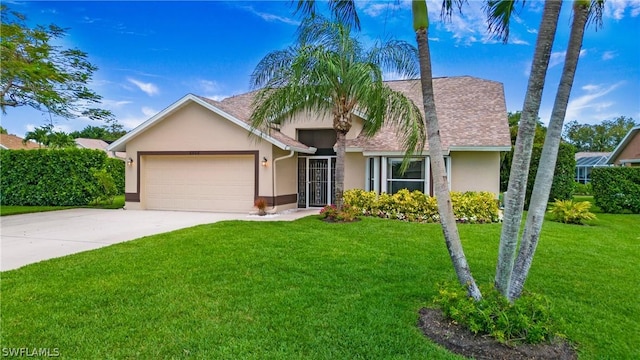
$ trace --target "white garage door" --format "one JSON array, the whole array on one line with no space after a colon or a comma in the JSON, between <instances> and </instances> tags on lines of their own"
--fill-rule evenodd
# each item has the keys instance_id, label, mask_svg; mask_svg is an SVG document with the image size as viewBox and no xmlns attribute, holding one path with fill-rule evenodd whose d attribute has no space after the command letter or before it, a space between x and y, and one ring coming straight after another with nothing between
<instances>
[{"instance_id":1,"label":"white garage door","mask_svg":"<svg viewBox=\"0 0 640 360\"><path fill-rule=\"evenodd\" d=\"M142 189L143 205L146 209L230 212L247 212L252 210L254 197L255 169L254 157L245 155L231 155L227 156L215 155L186 156L164 155L152 156L143 156L141 185Z\"/></svg>"}]
</instances>

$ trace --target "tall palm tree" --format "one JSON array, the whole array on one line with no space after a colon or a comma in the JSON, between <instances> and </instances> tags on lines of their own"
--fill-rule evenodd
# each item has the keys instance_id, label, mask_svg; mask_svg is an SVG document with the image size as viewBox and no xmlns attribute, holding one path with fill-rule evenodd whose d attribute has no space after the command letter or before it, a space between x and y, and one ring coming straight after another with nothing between
<instances>
[{"instance_id":1,"label":"tall palm tree","mask_svg":"<svg viewBox=\"0 0 640 360\"><path fill-rule=\"evenodd\" d=\"M412 4L413 18L413 25L418 46L424 111L429 149L429 158L433 173L434 193L437 200L440 219L446 245L459 282L467 288L468 296L480 301L482 295L472 275L463 250L452 206L445 166L444 156L442 148L433 89L430 53L428 38L429 19L427 5L425 0L414 0Z\"/></svg>"},{"instance_id":2,"label":"tall palm tree","mask_svg":"<svg viewBox=\"0 0 640 360\"><path fill-rule=\"evenodd\" d=\"M529 167L542 95L552 47L554 40L562 2L553 0L545 2L525 97L510 172L507 195L505 199L505 205L503 222L495 280L495 287L507 298L509 283L512 274L524 206ZM514 9L514 1L502 0L491 0L487 2L487 15L489 19L489 30L506 40L508 36L509 20Z\"/></svg>"},{"instance_id":3,"label":"tall palm tree","mask_svg":"<svg viewBox=\"0 0 640 360\"><path fill-rule=\"evenodd\" d=\"M284 50L272 52L260 61L251 77L252 86L259 89L253 103L252 125L257 128L267 128L273 122L281 123L294 120L296 114L305 111L327 112L333 115L333 127L336 132L335 202L338 209L342 209L343 200L346 136L352 125L352 114L357 110L364 118L363 130L368 135L374 135L386 121L396 126L407 153L404 159L409 160L411 154L423 150L424 142L422 117L416 105L401 93L393 90L383 83L383 69L394 71L402 76L413 77L417 75L417 55L414 47L404 41L387 41L365 52L359 40L351 36L350 28L339 22L331 22L319 15L304 20L299 30L297 44Z\"/></svg>"},{"instance_id":4,"label":"tall palm tree","mask_svg":"<svg viewBox=\"0 0 640 360\"><path fill-rule=\"evenodd\" d=\"M553 180L555 166L562 133L564 120L581 50L586 25L591 13L597 24L601 24L604 1L600 0L593 1L590 5L590 0L574 0L573 5L573 17L570 36L563 69L550 120L536 176L522 239L509 284L508 299L512 301L520 297L527 277L538 242L550 191Z\"/></svg>"}]
</instances>

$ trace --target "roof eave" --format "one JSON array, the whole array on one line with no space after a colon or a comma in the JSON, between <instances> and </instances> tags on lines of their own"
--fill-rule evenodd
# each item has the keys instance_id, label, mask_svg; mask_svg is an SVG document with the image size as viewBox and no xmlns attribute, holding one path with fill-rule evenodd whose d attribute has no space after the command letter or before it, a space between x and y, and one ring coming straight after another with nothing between
<instances>
[{"instance_id":1,"label":"roof eave","mask_svg":"<svg viewBox=\"0 0 640 360\"><path fill-rule=\"evenodd\" d=\"M629 130L629 131L618 145L611 154L607 160L607 164L613 164L615 160L620 154L627 144L631 139L635 133L636 132L640 131L640 126L636 126Z\"/></svg>"}]
</instances>

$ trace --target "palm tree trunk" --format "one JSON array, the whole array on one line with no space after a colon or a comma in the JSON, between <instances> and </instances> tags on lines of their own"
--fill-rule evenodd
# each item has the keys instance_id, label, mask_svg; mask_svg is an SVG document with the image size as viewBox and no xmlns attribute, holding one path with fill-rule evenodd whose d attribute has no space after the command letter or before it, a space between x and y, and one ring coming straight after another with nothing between
<instances>
[{"instance_id":1,"label":"palm tree trunk","mask_svg":"<svg viewBox=\"0 0 640 360\"><path fill-rule=\"evenodd\" d=\"M562 3L556 0L546 0L544 8L530 75L513 156L509 179L507 196L504 200L505 204L503 223L500 241L498 260L496 269L495 286L504 296L508 297L508 289L514 265L519 232L521 224L531 156L537 120L550 56Z\"/></svg>"},{"instance_id":2,"label":"palm tree trunk","mask_svg":"<svg viewBox=\"0 0 640 360\"><path fill-rule=\"evenodd\" d=\"M461 285L466 286L469 296L476 300L480 300L482 296L471 273L463 250L454 215L449 191L441 142L434 98L430 54L426 28L422 28L416 31L418 44L422 91L431 167L433 172L434 190L437 200L440 219L446 245L458 279Z\"/></svg>"},{"instance_id":3,"label":"palm tree trunk","mask_svg":"<svg viewBox=\"0 0 640 360\"><path fill-rule=\"evenodd\" d=\"M522 240L509 286L508 299L512 301L520 297L525 282L527 277L538 242L554 174L558 151L567 107L578 63L589 10L589 2L575 1L573 19L568 48L565 57L565 62L542 152L533 190Z\"/></svg>"},{"instance_id":4,"label":"palm tree trunk","mask_svg":"<svg viewBox=\"0 0 640 360\"><path fill-rule=\"evenodd\" d=\"M335 177L335 204L338 211L341 211L343 207L344 179L345 164L346 146L346 133L340 130L336 130L336 154Z\"/></svg>"}]
</instances>

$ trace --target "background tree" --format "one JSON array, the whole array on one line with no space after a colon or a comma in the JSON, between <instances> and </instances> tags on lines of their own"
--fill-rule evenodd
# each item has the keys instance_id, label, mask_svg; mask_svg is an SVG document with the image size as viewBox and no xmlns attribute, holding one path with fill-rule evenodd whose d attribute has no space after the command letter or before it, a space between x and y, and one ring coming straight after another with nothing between
<instances>
[{"instance_id":1,"label":"background tree","mask_svg":"<svg viewBox=\"0 0 640 360\"><path fill-rule=\"evenodd\" d=\"M1 125L0 127L0 134L8 134L7 130L3 127Z\"/></svg>"},{"instance_id":2,"label":"background tree","mask_svg":"<svg viewBox=\"0 0 640 360\"><path fill-rule=\"evenodd\" d=\"M336 132L335 206L342 210L344 183L344 163L346 148L346 135L352 127L352 114L357 109L364 117L363 131L368 135L376 134L385 121L396 126L407 153L406 159L424 147L422 117L416 105L401 93L393 90L383 83L382 69L393 71L403 76L415 76L417 72L415 47L403 41L388 41L365 51L358 39L352 37L350 28L341 23L331 22L324 18L317 16L304 19L299 30L298 44L287 49L270 53L262 59L253 72L251 80L253 87L259 89L255 97L251 119L254 127L267 130L271 123L292 121L295 115L306 110L331 114L333 118L333 127Z\"/></svg>"},{"instance_id":3,"label":"background tree","mask_svg":"<svg viewBox=\"0 0 640 360\"><path fill-rule=\"evenodd\" d=\"M87 125L86 127L79 131L74 131L69 134L72 138L83 138L100 139L108 142L116 140L126 134L126 132L121 124L114 121L108 123L108 125L98 126Z\"/></svg>"},{"instance_id":4,"label":"background tree","mask_svg":"<svg viewBox=\"0 0 640 360\"><path fill-rule=\"evenodd\" d=\"M564 139L576 147L576 151L597 152L612 152L628 132L634 127L640 125L631 118L621 116L617 118L603 121L599 124L581 124L574 120L565 125L563 135Z\"/></svg>"},{"instance_id":5,"label":"background tree","mask_svg":"<svg viewBox=\"0 0 640 360\"><path fill-rule=\"evenodd\" d=\"M61 148L76 147L75 142L73 137L61 131L54 131L53 125L48 124L41 127L37 127L32 131L26 132L23 142L24 143L30 140L34 141L40 145L52 148Z\"/></svg>"},{"instance_id":6,"label":"background tree","mask_svg":"<svg viewBox=\"0 0 640 360\"><path fill-rule=\"evenodd\" d=\"M28 27L25 22L26 18L23 14L10 10L6 5L0 5L1 18L0 31L2 35L0 43L0 60L2 64L0 75L0 108L5 114L8 107L28 106L63 118L86 117L99 120L105 120L114 117L109 111L93 107L100 102L101 97L87 87L93 73L97 68L89 62L87 54L77 49L67 49L53 45L56 39L65 37L65 30L55 25Z\"/></svg>"}]
</instances>

